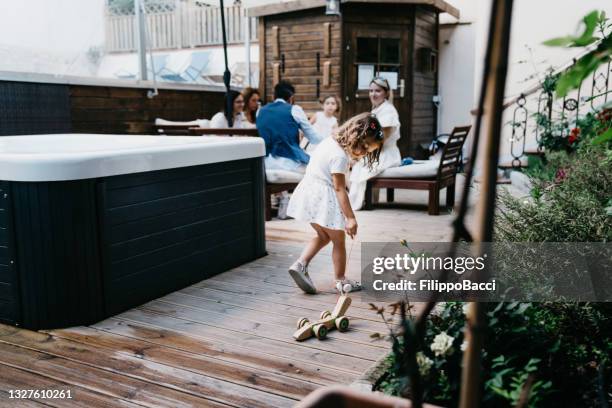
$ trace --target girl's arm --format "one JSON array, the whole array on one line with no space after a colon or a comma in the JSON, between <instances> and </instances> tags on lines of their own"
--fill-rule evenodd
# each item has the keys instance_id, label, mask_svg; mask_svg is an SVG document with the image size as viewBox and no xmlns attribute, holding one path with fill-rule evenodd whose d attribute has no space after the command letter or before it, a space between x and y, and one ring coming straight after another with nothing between
<instances>
[{"instance_id":1,"label":"girl's arm","mask_svg":"<svg viewBox=\"0 0 612 408\"><path fill-rule=\"evenodd\" d=\"M311 117L310 120L310 122L313 126L316 122L316 118L317 116L315 112Z\"/></svg>"},{"instance_id":2,"label":"girl's arm","mask_svg":"<svg viewBox=\"0 0 612 408\"><path fill-rule=\"evenodd\" d=\"M335 192L339 202L342 211L347 220L345 231L352 239L357 232L357 224L354 213L350 204L350 201L346 190L345 175L340 173L333 173L332 178Z\"/></svg>"}]
</instances>

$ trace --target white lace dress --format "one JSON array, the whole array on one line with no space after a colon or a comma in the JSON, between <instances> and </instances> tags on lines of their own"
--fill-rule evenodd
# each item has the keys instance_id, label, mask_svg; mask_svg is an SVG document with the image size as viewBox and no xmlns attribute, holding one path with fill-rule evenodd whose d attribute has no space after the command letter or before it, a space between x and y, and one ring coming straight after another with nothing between
<instances>
[{"instance_id":1,"label":"white lace dress","mask_svg":"<svg viewBox=\"0 0 612 408\"><path fill-rule=\"evenodd\" d=\"M298 185L293 194L289 203L287 214L297 220L317 224L328 229L345 230L345 218L341 210L333 185L332 174L346 174L348 170L349 158L332 136L323 140L312 154L303 179Z\"/></svg>"}]
</instances>

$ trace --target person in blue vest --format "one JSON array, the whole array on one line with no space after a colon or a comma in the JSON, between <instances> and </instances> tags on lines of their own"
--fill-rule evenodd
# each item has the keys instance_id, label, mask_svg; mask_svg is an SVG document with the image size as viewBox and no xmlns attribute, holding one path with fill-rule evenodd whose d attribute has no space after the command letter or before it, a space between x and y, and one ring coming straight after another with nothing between
<instances>
[{"instance_id":1,"label":"person in blue vest","mask_svg":"<svg viewBox=\"0 0 612 408\"><path fill-rule=\"evenodd\" d=\"M265 142L266 150L265 167L270 170L286 170L304 173L310 157L299 145L299 131L301 130L310 143L317 144L323 140L323 136L319 135L310 123L303 109L299 106L294 104L295 89L291 83L283 80L274 87L274 101L262 107L257 113L256 124L259 133Z\"/></svg>"}]
</instances>

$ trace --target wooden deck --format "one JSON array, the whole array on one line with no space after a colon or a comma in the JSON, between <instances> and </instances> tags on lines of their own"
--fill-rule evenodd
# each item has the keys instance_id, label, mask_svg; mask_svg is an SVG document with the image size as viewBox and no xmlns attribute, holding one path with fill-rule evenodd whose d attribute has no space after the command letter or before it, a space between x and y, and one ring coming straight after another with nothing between
<instances>
[{"instance_id":1,"label":"wooden deck","mask_svg":"<svg viewBox=\"0 0 612 408\"><path fill-rule=\"evenodd\" d=\"M331 292L333 274L329 247L316 257L310 268L315 284L324 292L314 296L304 295L294 285L285 270L312 235L308 227L292 220L267 222L267 256L91 326L39 332L0 325L0 406L76 406L99 407L116 406L185 407L192 406L279 407L290 406L316 388L331 384L349 384L388 351L388 343L371 341L371 334L387 332L385 326L356 294L348 315L352 317L350 331L343 333L332 331L324 342L313 339L298 344L291 337L298 317L316 318L322 310L333 308L337 296ZM397 201L410 201L419 205L359 212L359 238L352 251L348 276L359 278L359 241L444 241L449 239L451 217L444 209L441 216L428 216L426 212L427 192L398 192ZM45 389L71 390L73 400L48 399L10 400L9 390Z\"/></svg>"}]
</instances>

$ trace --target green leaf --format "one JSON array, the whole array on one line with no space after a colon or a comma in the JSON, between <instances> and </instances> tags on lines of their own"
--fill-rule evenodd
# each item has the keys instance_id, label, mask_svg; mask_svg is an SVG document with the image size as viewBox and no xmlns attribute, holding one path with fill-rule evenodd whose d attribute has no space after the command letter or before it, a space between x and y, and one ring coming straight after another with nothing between
<instances>
[{"instance_id":1,"label":"green leaf","mask_svg":"<svg viewBox=\"0 0 612 408\"><path fill-rule=\"evenodd\" d=\"M608 130L603 133L592 140L592 144L596 145L599 144L607 142L612 140L612 128L609 128Z\"/></svg>"},{"instance_id":2,"label":"green leaf","mask_svg":"<svg viewBox=\"0 0 612 408\"><path fill-rule=\"evenodd\" d=\"M558 97L565 97L570 90L578 88L584 79L598 67L601 61L601 60L598 54L595 50L580 58L568 71L561 75L556 85L556 92Z\"/></svg>"},{"instance_id":3,"label":"green leaf","mask_svg":"<svg viewBox=\"0 0 612 408\"><path fill-rule=\"evenodd\" d=\"M575 46L587 46L598 39L592 36L595 31L599 22L599 11L593 11L587 15L582 19L585 25L585 29L582 35L575 40Z\"/></svg>"},{"instance_id":4,"label":"green leaf","mask_svg":"<svg viewBox=\"0 0 612 408\"><path fill-rule=\"evenodd\" d=\"M564 47L569 46L575 41L575 37L570 36L567 36L563 37L559 37L548 40L543 42L542 44L547 46L554 47Z\"/></svg>"},{"instance_id":5,"label":"green leaf","mask_svg":"<svg viewBox=\"0 0 612 408\"><path fill-rule=\"evenodd\" d=\"M593 11L583 17L582 21L584 24L584 31L578 36L571 36L559 37L548 40L543 43L544 45L558 47L584 47L598 40L598 38L593 36L600 20L600 13L597 11Z\"/></svg>"}]
</instances>

